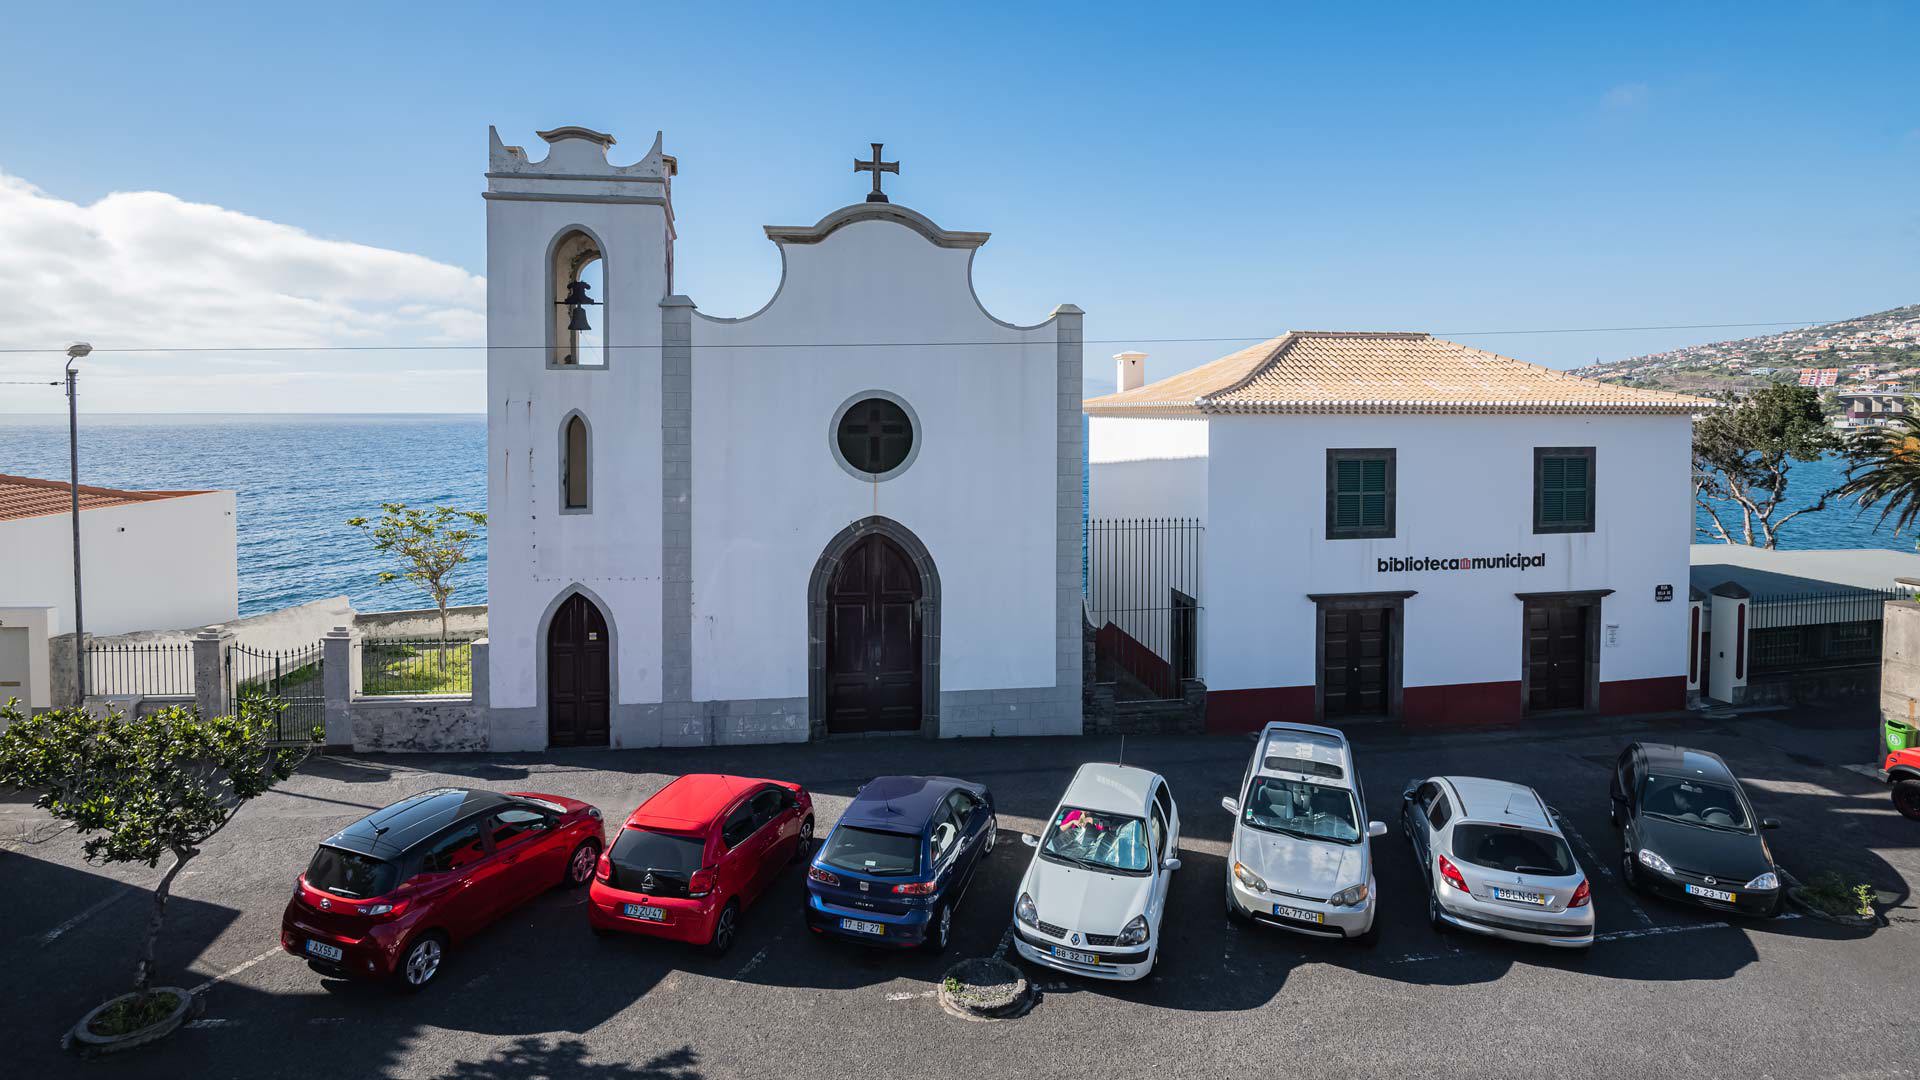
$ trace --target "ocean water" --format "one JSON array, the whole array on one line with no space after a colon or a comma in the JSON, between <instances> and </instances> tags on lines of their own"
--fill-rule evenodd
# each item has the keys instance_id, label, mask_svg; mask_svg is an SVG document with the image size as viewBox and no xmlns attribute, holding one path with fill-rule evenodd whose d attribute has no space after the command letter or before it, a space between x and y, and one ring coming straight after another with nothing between
<instances>
[{"instance_id":1,"label":"ocean water","mask_svg":"<svg viewBox=\"0 0 1920 1080\"><path fill-rule=\"evenodd\" d=\"M345 593L361 611L426 607L431 600L408 581L381 584L376 576L391 563L373 550L366 535L345 525L350 516L375 516L384 501L485 509L485 419L478 415L82 415L81 482L132 488L230 488L237 491L240 610L245 615ZM64 480L68 474L66 416L0 414L0 472ZM1914 537L1873 528L1876 515L1839 502L1788 525L1781 547L1914 549ZM1803 505L1844 473L1844 462L1834 459L1796 465L1790 490ZM484 539L472 545L473 559L459 576L455 604L486 601Z\"/></svg>"},{"instance_id":2,"label":"ocean water","mask_svg":"<svg viewBox=\"0 0 1920 1080\"><path fill-rule=\"evenodd\" d=\"M486 419L479 415L81 415L80 477L83 484L142 489L234 489L237 493L237 549L240 611L243 616L345 593L361 611L431 607L427 592L407 580L380 584L379 571L399 568L373 548L367 535L344 524L349 516L377 517L383 501L485 510ZM0 472L60 480L68 477L68 429L66 416L0 415ZM473 558L457 575L456 605L485 602L485 531L470 547Z\"/></svg>"}]
</instances>

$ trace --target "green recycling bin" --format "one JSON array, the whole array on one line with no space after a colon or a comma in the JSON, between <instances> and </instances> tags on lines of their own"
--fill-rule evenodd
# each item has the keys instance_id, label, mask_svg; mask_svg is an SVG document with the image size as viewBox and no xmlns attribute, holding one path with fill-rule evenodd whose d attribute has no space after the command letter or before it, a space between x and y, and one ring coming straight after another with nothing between
<instances>
[{"instance_id":1,"label":"green recycling bin","mask_svg":"<svg viewBox=\"0 0 1920 1080\"><path fill-rule=\"evenodd\" d=\"M1912 748L1920 744L1920 740L1916 739L1917 729L1904 721L1896 720L1887 720L1884 725L1884 739L1888 753Z\"/></svg>"}]
</instances>

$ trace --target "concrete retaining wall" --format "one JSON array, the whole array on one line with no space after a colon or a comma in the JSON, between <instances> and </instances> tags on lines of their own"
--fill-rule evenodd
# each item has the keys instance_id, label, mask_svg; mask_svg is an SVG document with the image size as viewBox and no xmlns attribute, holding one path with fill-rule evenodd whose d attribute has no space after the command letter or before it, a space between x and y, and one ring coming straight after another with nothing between
<instances>
[{"instance_id":1,"label":"concrete retaining wall","mask_svg":"<svg viewBox=\"0 0 1920 1080\"><path fill-rule=\"evenodd\" d=\"M422 609L356 613L352 624L354 629L364 636L438 638L441 629L438 610ZM471 639L487 636L487 605L469 605L448 608L448 634L452 638Z\"/></svg>"},{"instance_id":2,"label":"concrete retaining wall","mask_svg":"<svg viewBox=\"0 0 1920 1080\"><path fill-rule=\"evenodd\" d=\"M1880 673L1880 710L1883 720L1894 719L1910 722L1920 714L1920 601L1889 601L1884 605L1883 652ZM1876 766L1884 752L1884 745L1876 731Z\"/></svg>"}]
</instances>

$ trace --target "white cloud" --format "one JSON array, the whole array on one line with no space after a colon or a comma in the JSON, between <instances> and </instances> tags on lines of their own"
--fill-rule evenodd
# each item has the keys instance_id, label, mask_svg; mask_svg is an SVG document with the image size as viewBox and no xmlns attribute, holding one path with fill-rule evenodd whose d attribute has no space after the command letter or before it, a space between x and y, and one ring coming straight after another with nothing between
<instances>
[{"instance_id":1,"label":"white cloud","mask_svg":"<svg viewBox=\"0 0 1920 1080\"><path fill-rule=\"evenodd\" d=\"M16 177L0 171L0 348L53 348L49 354L0 354L0 380L58 374L63 344L80 338L103 350L87 362L85 407L100 411L435 411L479 408L485 379L473 369L480 352L334 353L115 353L106 350L145 347L265 346L318 347L362 344L429 346L485 342L485 282L478 275L419 255L312 236L299 228L159 192L112 193L87 206L57 198ZM0 385L0 411L57 411L60 396L24 387ZM382 394L371 383L383 377L399 392ZM268 400L275 390L295 390L298 397Z\"/></svg>"}]
</instances>

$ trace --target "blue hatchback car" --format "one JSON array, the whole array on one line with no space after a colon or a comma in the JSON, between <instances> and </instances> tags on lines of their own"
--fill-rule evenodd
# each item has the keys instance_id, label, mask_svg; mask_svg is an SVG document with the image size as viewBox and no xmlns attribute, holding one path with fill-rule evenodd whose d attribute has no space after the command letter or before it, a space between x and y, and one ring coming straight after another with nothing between
<instances>
[{"instance_id":1,"label":"blue hatchback car","mask_svg":"<svg viewBox=\"0 0 1920 1080\"><path fill-rule=\"evenodd\" d=\"M809 866L807 920L810 931L882 946L924 946L934 951L944 950L950 939L955 911L982 860L995 846L997 835L992 796L984 785L946 777L889 776L876 778L861 788Z\"/></svg>"}]
</instances>

